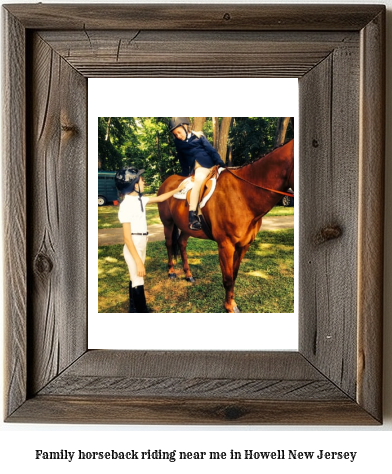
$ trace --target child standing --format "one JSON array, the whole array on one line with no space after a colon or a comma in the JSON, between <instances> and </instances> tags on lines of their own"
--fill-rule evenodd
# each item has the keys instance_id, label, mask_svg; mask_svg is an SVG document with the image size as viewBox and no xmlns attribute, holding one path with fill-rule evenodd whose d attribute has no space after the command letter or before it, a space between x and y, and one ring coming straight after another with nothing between
<instances>
[{"instance_id":1,"label":"child standing","mask_svg":"<svg viewBox=\"0 0 392 474\"><path fill-rule=\"evenodd\" d=\"M174 195L177 192L184 188L185 184L182 184L176 189L159 196L147 197L142 196L145 184L142 176L144 169L139 170L135 168L131 167L122 169L116 173L115 180L117 189L125 196L120 205L118 217L123 226L124 244L124 257L128 266L130 276L129 289L129 313L148 313L144 290L144 278L146 274L144 263L146 256L146 250L148 238L147 223L145 210L145 206L150 203L162 202Z\"/></svg>"},{"instance_id":2,"label":"child standing","mask_svg":"<svg viewBox=\"0 0 392 474\"><path fill-rule=\"evenodd\" d=\"M173 133L175 145L182 170L182 175L188 176L195 172L195 178L194 185L191 191L189 211L189 228L192 230L201 230L202 227L196 212L198 204L199 195L202 184L207 177L211 169L215 165L226 166L218 153L201 132L194 132L189 130L190 122L188 117L172 117L169 123L169 130Z\"/></svg>"}]
</instances>

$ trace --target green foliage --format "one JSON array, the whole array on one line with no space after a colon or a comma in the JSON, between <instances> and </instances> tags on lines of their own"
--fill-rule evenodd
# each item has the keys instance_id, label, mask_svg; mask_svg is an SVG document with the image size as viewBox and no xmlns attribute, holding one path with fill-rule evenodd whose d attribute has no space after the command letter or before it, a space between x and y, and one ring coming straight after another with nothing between
<instances>
[{"instance_id":1,"label":"green foliage","mask_svg":"<svg viewBox=\"0 0 392 474\"><path fill-rule=\"evenodd\" d=\"M234 117L229 136L229 143L232 147L233 159L232 166L239 166L247 162L255 159L266 154L274 148L275 133L278 117L267 118L261 117Z\"/></svg>"},{"instance_id":2,"label":"green foliage","mask_svg":"<svg viewBox=\"0 0 392 474\"><path fill-rule=\"evenodd\" d=\"M147 170L143 176L154 194L161 184L168 176L179 173L180 169L172 135L168 130L169 117L98 117L98 152L102 170L112 171L130 165ZM232 119L232 124L229 134L228 146L231 147L233 159L230 165L239 166L267 153L273 149L277 121L277 117L236 117ZM208 140L212 143L212 118L207 118L203 130ZM293 132L290 125L286 138L292 138Z\"/></svg>"},{"instance_id":3,"label":"green foliage","mask_svg":"<svg viewBox=\"0 0 392 474\"><path fill-rule=\"evenodd\" d=\"M110 171L119 169L123 166L124 146L127 140L134 142L133 128L135 124L135 118L131 117L98 117L98 158L101 164L101 170Z\"/></svg>"}]
</instances>

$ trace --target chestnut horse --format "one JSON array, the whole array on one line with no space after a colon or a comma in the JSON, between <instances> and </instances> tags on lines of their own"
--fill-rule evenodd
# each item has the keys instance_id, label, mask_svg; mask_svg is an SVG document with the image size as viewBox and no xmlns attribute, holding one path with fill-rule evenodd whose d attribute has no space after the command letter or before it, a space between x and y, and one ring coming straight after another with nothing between
<instances>
[{"instance_id":1,"label":"chestnut horse","mask_svg":"<svg viewBox=\"0 0 392 474\"><path fill-rule=\"evenodd\" d=\"M290 188L294 190L294 139L251 163L238 168L231 168L223 171L218 179L215 192L202 210L203 215L211 230L213 238L218 243L219 258L223 280L223 285L226 292L225 307L228 313L240 312L234 300L234 287L240 264L250 245L254 241L262 223L262 217L272 209L282 198L282 194L273 191L285 192ZM180 200L172 198L158 204L160 217L163 224L168 256L169 277L175 277L173 262L173 247L174 241L177 237L177 228L181 230L178 242L181 254L185 276L188 281L194 281L188 263L186 249L187 241L190 236L203 239L209 239L203 231L193 231L188 229L188 206L186 200ZM158 195L162 194L176 188L185 177L174 175L164 181L159 190Z\"/></svg>"}]
</instances>

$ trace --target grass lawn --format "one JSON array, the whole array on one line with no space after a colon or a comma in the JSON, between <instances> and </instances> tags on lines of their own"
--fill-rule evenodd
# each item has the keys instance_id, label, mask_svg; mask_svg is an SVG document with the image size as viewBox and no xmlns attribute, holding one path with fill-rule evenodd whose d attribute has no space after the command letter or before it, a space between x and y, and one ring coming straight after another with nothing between
<instances>
[{"instance_id":1,"label":"grass lawn","mask_svg":"<svg viewBox=\"0 0 392 474\"><path fill-rule=\"evenodd\" d=\"M223 304L225 295L219 263L216 242L190 238L188 244L188 257L191 270L196 280L196 285L185 282L180 259L176 265L177 279L169 280L167 276L167 257L164 242L149 243L147 250L145 287L147 302L152 313L225 313ZM242 313L290 313L294 311L294 230L267 232L261 231L245 256L240 268L235 288L235 299ZM98 247L99 313L126 313L128 305L128 270L122 255L123 245ZM289 211L293 208L283 208Z\"/></svg>"},{"instance_id":2,"label":"grass lawn","mask_svg":"<svg viewBox=\"0 0 392 474\"><path fill-rule=\"evenodd\" d=\"M119 207L110 205L106 206L98 207L98 229L117 228L122 227L118 220L118 211ZM147 206L147 221L148 225L155 224L161 224L159 216L157 204L152 204ZM275 206L266 216L279 216L294 215L294 207Z\"/></svg>"}]
</instances>

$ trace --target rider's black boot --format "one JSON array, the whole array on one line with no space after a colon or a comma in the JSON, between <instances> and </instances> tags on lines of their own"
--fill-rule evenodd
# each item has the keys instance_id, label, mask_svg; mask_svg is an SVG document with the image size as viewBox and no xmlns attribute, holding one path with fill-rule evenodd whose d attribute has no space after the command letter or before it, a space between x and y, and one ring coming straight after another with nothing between
<instances>
[{"instance_id":1,"label":"rider's black boot","mask_svg":"<svg viewBox=\"0 0 392 474\"><path fill-rule=\"evenodd\" d=\"M199 231L197 230L202 230L202 226L198 217L195 211L189 211L189 229L192 230Z\"/></svg>"}]
</instances>

